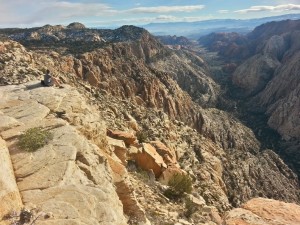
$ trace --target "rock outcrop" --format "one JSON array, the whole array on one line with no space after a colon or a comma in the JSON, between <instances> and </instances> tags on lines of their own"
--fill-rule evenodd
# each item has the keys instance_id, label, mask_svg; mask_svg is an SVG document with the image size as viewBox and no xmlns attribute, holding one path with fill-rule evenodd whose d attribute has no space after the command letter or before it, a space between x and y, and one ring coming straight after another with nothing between
<instances>
[{"instance_id":1,"label":"rock outcrop","mask_svg":"<svg viewBox=\"0 0 300 225\"><path fill-rule=\"evenodd\" d=\"M299 66L300 48L299 44L300 32L300 20L286 20L284 21L272 22L261 25L244 37L246 41L238 46L243 52L224 58L226 62L239 64L235 71L229 72L229 82L226 84L233 84L235 88L233 88L229 91L231 96L238 98L241 104L237 107L241 114L245 114L245 108L247 116L241 115L249 125L254 123L248 119L258 115L266 118L258 119L253 127L256 131L256 135L268 146L272 146L277 145L276 149L286 161L292 165L298 174L300 170L299 161L300 119L299 114ZM227 43L234 42L237 38L222 39L222 34L218 39L221 39ZM281 138L274 138L275 133L279 134ZM224 54L219 49L220 55ZM207 43L208 48L211 44ZM226 36L230 37L230 33ZM247 103L243 103L247 99ZM239 57L242 55L246 57Z\"/></svg>"},{"instance_id":2,"label":"rock outcrop","mask_svg":"<svg viewBox=\"0 0 300 225\"><path fill-rule=\"evenodd\" d=\"M300 139L300 129L299 122L300 124L299 111L299 93L300 89L299 72L299 64L300 52L297 52L292 56L285 59L285 63L277 69L274 79L272 79L269 83L265 89L256 97L254 101L258 101L258 105L265 108L269 117L268 125L274 129L278 131L285 140L288 140L292 138Z\"/></svg>"},{"instance_id":3,"label":"rock outcrop","mask_svg":"<svg viewBox=\"0 0 300 225\"><path fill-rule=\"evenodd\" d=\"M226 215L224 224L227 225L245 224L246 225L279 225L283 224L296 225L300 223L300 206L295 204L282 202L269 199L260 198L256 198L251 200L244 204L241 208L233 209Z\"/></svg>"},{"instance_id":4,"label":"rock outcrop","mask_svg":"<svg viewBox=\"0 0 300 225\"><path fill-rule=\"evenodd\" d=\"M77 91L67 85L64 89L46 88L41 87L30 90L29 86L22 85L20 86L9 86L0 88L2 98L0 108L4 116L10 116L19 122L18 126L10 126L0 133L8 145L20 195L25 206L30 208L37 207L43 212L52 214L51 218L39 223L44 224L65 224L69 223L76 224L127 224L124 216L122 206L112 182L111 170L103 151L101 135L105 138L105 128L100 118L96 113L92 113L93 108L87 106ZM54 139L36 152L26 152L17 145L18 136L27 129L38 126L50 131ZM17 201L19 194L10 180L11 185L7 187L11 194L11 198ZM97 130L98 137L83 135L87 133L93 134L93 129ZM64 111L62 118L57 118L54 114ZM13 173L11 169L7 171ZM3 162L9 163L7 160Z\"/></svg>"},{"instance_id":5,"label":"rock outcrop","mask_svg":"<svg viewBox=\"0 0 300 225\"><path fill-rule=\"evenodd\" d=\"M275 69L281 64L278 60L271 57L267 55L255 55L246 61L236 69L232 77L233 84L237 86L243 90L243 94L247 97L252 95L252 96L262 91L273 76Z\"/></svg>"},{"instance_id":6,"label":"rock outcrop","mask_svg":"<svg viewBox=\"0 0 300 225\"><path fill-rule=\"evenodd\" d=\"M199 43L207 48L211 51L218 52L218 54L226 58L237 58L235 59L245 58L250 53L246 50L245 46L248 42L247 38L243 35L237 33L231 32L233 33L227 33L224 32L220 33L212 33L208 35L201 37L198 41Z\"/></svg>"}]
</instances>

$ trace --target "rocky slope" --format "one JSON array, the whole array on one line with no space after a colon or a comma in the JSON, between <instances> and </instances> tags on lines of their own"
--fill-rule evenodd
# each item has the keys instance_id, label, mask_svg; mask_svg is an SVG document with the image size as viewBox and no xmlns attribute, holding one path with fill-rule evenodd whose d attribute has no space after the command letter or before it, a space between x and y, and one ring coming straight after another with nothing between
<instances>
[{"instance_id":1,"label":"rocky slope","mask_svg":"<svg viewBox=\"0 0 300 225\"><path fill-rule=\"evenodd\" d=\"M193 44L192 41L191 41L187 38L182 36L178 36L174 35L175 36L167 35L165 36L156 36L156 37L159 41L165 45L182 45L186 46L187 45L191 45Z\"/></svg>"},{"instance_id":2,"label":"rocky slope","mask_svg":"<svg viewBox=\"0 0 300 225\"><path fill-rule=\"evenodd\" d=\"M44 41L42 46L36 45L34 49L29 50L15 41L0 42L1 83L9 86L1 87L1 109L3 120L12 122L5 126L1 136L6 142L10 153L23 203L27 206L34 205L46 212L53 212L53 217L39 222L43 224L62 223L90 223L99 224L135 222L159 224L181 222L221 224L220 214L256 196L273 198L293 202L299 202L299 184L296 176L273 151L263 149L251 130L238 121L231 115L215 108L207 108L215 105L219 94L219 87L207 74L207 65L201 58L187 51L173 51L165 48L148 33L144 30L127 26L114 31L100 31L110 33L116 32L112 42L81 54L71 55L60 49L56 51L52 48L53 42ZM184 171L193 178L193 189L191 197L199 209L191 217L187 217L182 202L173 202L162 195L167 180L174 174ZM45 147L33 153L27 153L16 147L17 136L27 129L38 125L54 132L54 139ZM66 84L64 89L40 87L39 80L47 67ZM80 199L68 198L69 193L79 192L90 197L85 206L81 208ZM69 211L64 212L55 209L56 204L68 206ZM140 133L145 134L147 138L138 144L137 139ZM114 213L106 207L97 207L97 204L113 205ZM33 43L27 40L22 43L31 48ZM147 173L146 182L138 176ZM20 84L34 79L34 83ZM68 218L63 216L68 212Z\"/></svg>"},{"instance_id":3,"label":"rocky slope","mask_svg":"<svg viewBox=\"0 0 300 225\"><path fill-rule=\"evenodd\" d=\"M208 35L202 37L198 39L199 44L203 45L204 46L210 51L217 52L225 58L236 58L234 59L242 58L246 57L248 54L248 52L245 47L245 45L249 44L247 39L244 35L237 33L227 33L224 32L220 33L212 33Z\"/></svg>"},{"instance_id":4,"label":"rocky slope","mask_svg":"<svg viewBox=\"0 0 300 225\"><path fill-rule=\"evenodd\" d=\"M240 103L246 100L249 102L246 107L248 112L257 114L264 113L267 117L267 125L278 132L283 141L278 144L277 150L282 153L286 160L292 163L299 175L299 154L297 149L299 149L300 130L299 103L299 55L300 21L288 20L284 21L267 23L258 27L246 36L246 43L240 45L240 49L244 48L243 54L249 56L239 62L235 58L239 55L234 55L230 58L225 59L231 63L235 63L239 64L235 71L230 74L229 83L232 82L234 88L230 94L241 99ZM228 41L228 42L236 40L234 39Z\"/></svg>"}]
</instances>

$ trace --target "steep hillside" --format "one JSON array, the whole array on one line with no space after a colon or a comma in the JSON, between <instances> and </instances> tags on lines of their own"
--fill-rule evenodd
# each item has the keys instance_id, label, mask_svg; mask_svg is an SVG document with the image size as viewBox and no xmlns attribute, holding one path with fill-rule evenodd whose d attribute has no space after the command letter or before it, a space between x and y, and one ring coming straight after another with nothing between
<instances>
[{"instance_id":1,"label":"steep hillside","mask_svg":"<svg viewBox=\"0 0 300 225\"><path fill-rule=\"evenodd\" d=\"M80 224L84 223L89 224L158 224L182 222L222 224L222 213L255 197L266 197L291 202L299 202L299 185L297 177L271 149L264 149L251 130L230 114L215 108L220 94L220 87L210 78L207 64L197 54L184 50L174 51L165 47L145 30L130 26L125 26L113 31L107 30L90 30L77 23L66 27L45 27L32 30L17 30L7 36L18 41L0 41L0 81L3 86L0 87L0 119L7 122L1 124L0 134L8 149L22 202L26 207L37 208L50 215L40 224ZM163 195L168 180L176 173L187 173L194 180L191 194L186 196L198 209L187 217L188 203L172 201ZM52 132L54 137L46 146L33 153L26 152L16 145L19 136L29 128L39 126ZM39 82L47 68L64 83L64 88L50 87L42 87ZM57 41L42 39L38 41L26 38L36 31L42 36L64 37ZM103 38L98 41L88 39L81 46L82 40L91 32L96 32ZM73 32L81 38L77 40L71 38ZM17 185L11 184L13 194ZM65 206L68 210L60 211Z\"/></svg>"},{"instance_id":2,"label":"steep hillside","mask_svg":"<svg viewBox=\"0 0 300 225\"><path fill-rule=\"evenodd\" d=\"M232 58L226 58L227 62L232 63L238 63L239 65L231 75L229 81L233 83L233 88L230 92L230 96L235 96L240 98L240 102L248 101L246 107L249 113L264 114L267 116L267 122L269 127L277 131L283 141L278 140L272 144L277 146L277 151L281 153L287 161L292 163L299 175L299 143L300 137L299 96L299 87L300 83L299 74L299 55L300 21L285 20L287 21L272 22L264 24L258 27L252 32L245 36L247 40L245 44L239 45L240 49L247 49L243 52L249 55L242 61L236 59L237 55L233 55ZM236 40L234 39L227 42Z\"/></svg>"}]
</instances>

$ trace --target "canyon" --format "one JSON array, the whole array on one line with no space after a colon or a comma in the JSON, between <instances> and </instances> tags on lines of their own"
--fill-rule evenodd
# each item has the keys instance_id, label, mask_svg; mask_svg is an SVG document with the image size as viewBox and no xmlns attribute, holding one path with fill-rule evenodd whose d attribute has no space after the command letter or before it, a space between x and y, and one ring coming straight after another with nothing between
<instances>
[{"instance_id":1,"label":"canyon","mask_svg":"<svg viewBox=\"0 0 300 225\"><path fill-rule=\"evenodd\" d=\"M6 172L0 176L1 196L0 219L15 211L19 212L24 207L30 209L38 224L235 224L237 220L248 224L267 224L271 220L278 220L280 208L285 207L285 215L280 220L287 224L299 224L299 205L300 200L297 158L299 147L299 93L297 23L289 22L290 30L284 25L274 23L263 25L271 28L257 28L234 47L237 51L226 52L233 60L224 63L234 63L236 68L230 73L226 74L235 93L224 93L222 84L215 79L210 65L201 54L184 47L179 50L170 49L144 29L132 26L124 26L115 30L105 30L89 29L79 23L73 23L68 26L49 26L27 29L1 29L0 34L0 116L1 170ZM219 107L221 100L245 109L244 117L253 113L265 113L268 119L267 125L278 132L278 136L284 140L286 154L295 156L290 160L282 159L281 152L270 148L249 124L241 119L240 111L236 113ZM187 216L187 202L170 200L163 194L171 177L178 173L188 174L193 182L191 194L186 195L196 211ZM42 148L34 152L26 152L16 145L21 134L33 127L41 127L53 133L53 139ZM63 88L41 86L40 82L47 68L63 83ZM270 214L259 215L255 212L269 206L271 200L274 207ZM223 42L231 42L237 39L235 35L229 35ZM10 224L12 218L2 220L0 224ZM223 44L214 46L214 51L218 51ZM242 216L243 212L248 215L245 221ZM253 51L257 43L262 43ZM220 58L225 55L220 51Z\"/></svg>"}]
</instances>

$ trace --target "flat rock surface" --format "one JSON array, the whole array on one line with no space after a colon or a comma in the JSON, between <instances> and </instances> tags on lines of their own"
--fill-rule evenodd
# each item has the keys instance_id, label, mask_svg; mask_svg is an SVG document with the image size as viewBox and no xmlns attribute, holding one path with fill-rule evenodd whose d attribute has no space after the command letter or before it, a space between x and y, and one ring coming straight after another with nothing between
<instances>
[{"instance_id":1,"label":"flat rock surface","mask_svg":"<svg viewBox=\"0 0 300 225\"><path fill-rule=\"evenodd\" d=\"M0 107L1 112L0 119L7 119L1 130L0 134L5 140L1 140L1 145L6 142L8 146L10 157L7 152L6 159L7 165L1 163L1 171L6 171L12 176L4 184L9 193L20 194L26 207L38 207L42 212L51 213L52 217L48 219L39 219L36 224L88 224L92 225L99 224L127 224L124 216L122 206L112 182L111 170L102 151L95 143L102 141L101 136L105 137L105 129L100 117L92 113L94 109L85 103L82 96L73 88L66 86L62 89L51 87L38 87L34 89L29 89L24 85L0 87L0 94L1 98ZM45 146L33 152L26 152L17 144L18 136L30 127L41 127L51 133L53 137ZM17 183L13 186L13 170L9 168L9 157L11 159ZM1 177L7 177L8 174L1 173ZM84 117L85 112L89 115ZM96 129L98 135L94 134ZM0 157L4 156L2 151ZM5 195L1 193L0 197Z\"/></svg>"}]
</instances>

